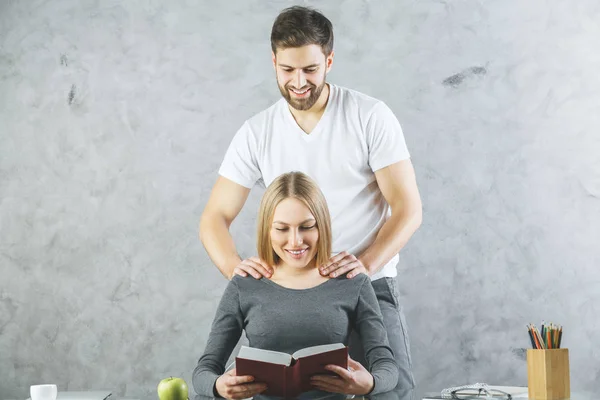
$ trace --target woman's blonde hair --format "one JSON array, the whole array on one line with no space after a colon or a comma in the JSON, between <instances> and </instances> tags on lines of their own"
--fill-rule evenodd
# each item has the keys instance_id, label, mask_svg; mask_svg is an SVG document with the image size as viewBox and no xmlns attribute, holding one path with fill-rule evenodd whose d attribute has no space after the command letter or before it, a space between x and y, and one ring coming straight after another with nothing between
<instances>
[{"instance_id":1,"label":"woman's blonde hair","mask_svg":"<svg viewBox=\"0 0 600 400\"><path fill-rule=\"evenodd\" d=\"M268 186L261 200L257 221L257 244L258 256L269 265L274 266L279 263L280 258L273 249L271 238L271 230L276 207L284 200L288 198L295 198L303 202L308 208L316 220L316 226L319 232L319 236L317 244L316 262L317 266L325 264L330 259L332 242L331 235L331 221L327 203L323 194L316 183L308 176L301 172L289 172L279 176Z\"/></svg>"}]
</instances>

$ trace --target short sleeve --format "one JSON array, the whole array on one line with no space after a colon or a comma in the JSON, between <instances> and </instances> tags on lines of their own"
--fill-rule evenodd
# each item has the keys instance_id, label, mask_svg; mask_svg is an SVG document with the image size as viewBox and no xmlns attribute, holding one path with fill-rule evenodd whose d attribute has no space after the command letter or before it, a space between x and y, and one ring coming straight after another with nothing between
<instances>
[{"instance_id":1,"label":"short sleeve","mask_svg":"<svg viewBox=\"0 0 600 400\"><path fill-rule=\"evenodd\" d=\"M261 177L261 172L257 160L257 146L256 139L247 121L237 132L231 142L219 170L219 175L247 188L251 189L254 185Z\"/></svg>"},{"instance_id":2,"label":"short sleeve","mask_svg":"<svg viewBox=\"0 0 600 400\"><path fill-rule=\"evenodd\" d=\"M373 108L368 120L366 127L366 134L369 152L369 164L372 170L376 171L395 163L410 158L410 154L407 147L402 129L398 120L389 107L383 102L378 102Z\"/></svg>"}]
</instances>

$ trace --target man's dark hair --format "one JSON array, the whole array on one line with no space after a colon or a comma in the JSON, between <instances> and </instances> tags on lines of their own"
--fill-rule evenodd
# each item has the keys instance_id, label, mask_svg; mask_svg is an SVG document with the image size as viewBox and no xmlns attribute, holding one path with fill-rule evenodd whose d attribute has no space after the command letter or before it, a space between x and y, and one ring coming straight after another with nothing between
<instances>
[{"instance_id":1,"label":"man's dark hair","mask_svg":"<svg viewBox=\"0 0 600 400\"><path fill-rule=\"evenodd\" d=\"M274 22L271 33L271 45L272 51L276 54L277 49L282 49L298 47L315 44L320 46L325 56L329 56L332 52L334 39L332 23L322 14L318 11L310 8L299 6L294 6L285 9L280 13Z\"/></svg>"}]
</instances>

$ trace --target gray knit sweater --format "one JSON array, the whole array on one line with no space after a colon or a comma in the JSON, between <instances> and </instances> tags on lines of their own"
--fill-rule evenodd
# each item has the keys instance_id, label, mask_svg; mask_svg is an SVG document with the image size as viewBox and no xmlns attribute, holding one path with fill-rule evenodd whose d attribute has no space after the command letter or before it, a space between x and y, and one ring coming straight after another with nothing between
<instances>
[{"instance_id":1,"label":"gray knit sweater","mask_svg":"<svg viewBox=\"0 0 600 400\"><path fill-rule=\"evenodd\" d=\"M227 361L245 329L250 347L283 352L290 354L305 347L336 343L348 344L351 329L355 329L360 335L368 364L367 368L373 376L375 384L371 395L388 391L397 385L398 372L388 341L379 306L369 278L362 274L350 279L343 276L329 280L313 288L299 290L285 288L265 278L259 280L249 277L235 276L229 283L222 297L215 316L205 351L193 373L193 387L198 395L213 396L216 379L224 373Z\"/></svg>"}]
</instances>

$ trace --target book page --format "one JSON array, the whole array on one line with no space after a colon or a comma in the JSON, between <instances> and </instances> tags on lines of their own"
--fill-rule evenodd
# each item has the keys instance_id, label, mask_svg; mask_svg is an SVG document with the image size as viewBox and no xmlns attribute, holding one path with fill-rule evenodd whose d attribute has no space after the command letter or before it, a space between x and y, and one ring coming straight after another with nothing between
<instances>
[{"instance_id":1,"label":"book page","mask_svg":"<svg viewBox=\"0 0 600 400\"><path fill-rule=\"evenodd\" d=\"M310 347L299 350L292 354L293 359L298 359L309 356L322 353L328 352L334 350L340 349L345 347L345 345L341 343L337 343L335 344L323 345Z\"/></svg>"},{"instance_id":2,"label":"book page","mask_svg":"<svg viewBox=\"0 0 600 400\"><path fill-rule=\"evenodd\" d=\"M282 365L288 366L291 364L292 358L289 354L267 350L260 349L242 346L237 356L239 358L258 361Z\"/></svg>"},{"instance_id":3,"label":"book page","mask_svg":"<svg viewBox=\"0 0 600 400\"><path fill-rule=\"evenodd\" d=\"M511 394L513 399L528 399L528 387L499 386L489 385L489 388L499 390ZM450 396L443 397L440 392L435 393L426 393L422 399L423 400L432 400L451 399ZM473 396L478 394L478 390L465 390L460 393ZM482 399L486 397L481 396Z\"/></svg>"},{"instance_id":4,"label":"book page","mask_svg":"<svg viewBox=\"0 0 600 400\"><path fill-rule=\"evenodd\" d=\"M527 398L528 394L528 387L499 386L488 385L489 389L493 389L501 391L510 394L514 398L520 398L524 397ZM477 395L479 391L472 389L467 389L460 392L462 393L472 395ZM496 396L500 396L499 394Z\"/></svg>"},{"instance_id":5,"label":"book page","mask_svg":"<svg viewBox=\"0 0 600 400\"><path fill-rule=\"evenodd\" d=\"M500 390L501 391L511 394L513 398L527 398L528 396L528 387L524 387L504 386L498 386L490 385L489 387L492 389Z\"/></svg>"}]
</instances>

